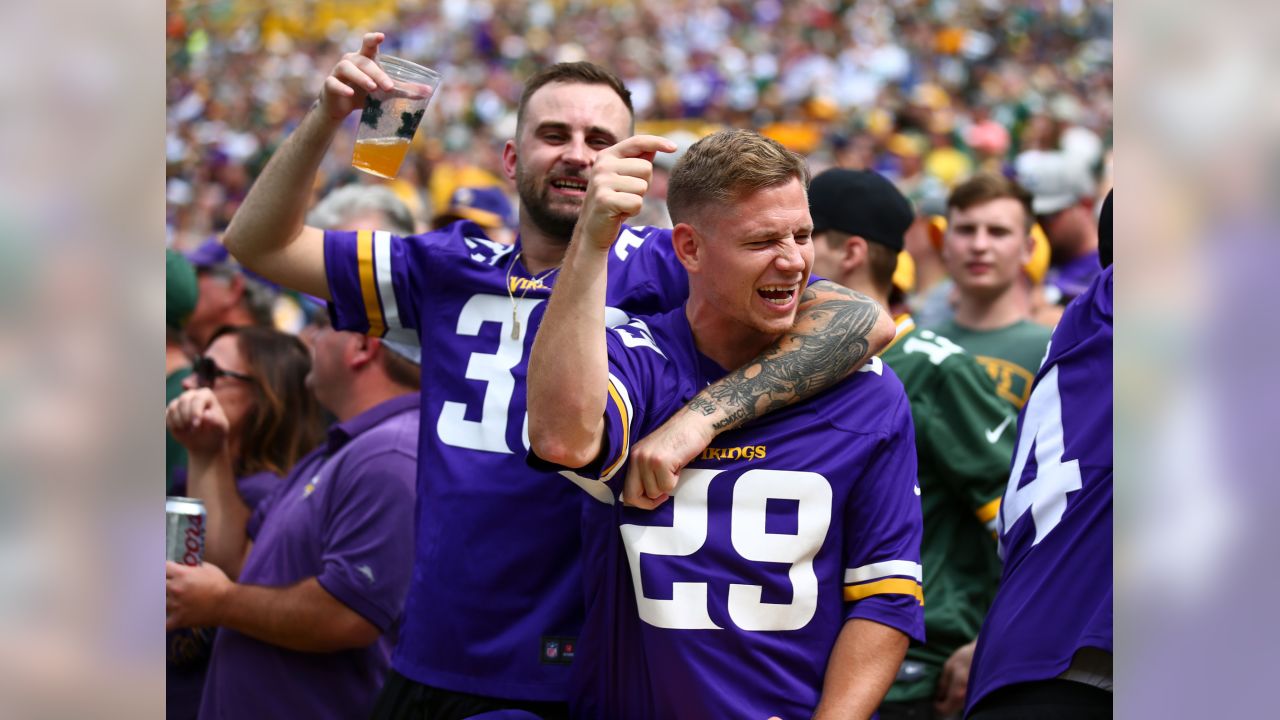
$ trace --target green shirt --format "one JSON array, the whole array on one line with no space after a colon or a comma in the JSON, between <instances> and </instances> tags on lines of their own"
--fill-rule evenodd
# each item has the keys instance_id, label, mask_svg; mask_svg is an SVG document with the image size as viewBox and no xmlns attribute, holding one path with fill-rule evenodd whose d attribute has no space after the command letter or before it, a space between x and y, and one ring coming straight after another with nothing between
<instances>
[{"instance_id":1,"label":"green shirt","mask_svg":"<svg viewBox=\"0 0 1280 720\"><path fill-rule=\"evenodd\" d=\"M915 431L924 528L921 549L927 645L909 648L907 659L924 665L924 672L893 684L885 701L900 702L933 696L944 663L956 649L975 638L996 590L1001 571L994 535L996 514L1006 485L1016 433L1016 412L996 396L994 386L984 369L960 345L930 331L917 329L909 316L899 318L897 337L881 358L899 376L910 402Z\"/></svg>"},{"instance_id":2,"label":"green shirt","mask_svg":"<svg viewBox=\"0 0 1280 720\"><path fill-rule=\"evenodd\" d=\"M949 338L972 354L995 382L997 394L1019 411L1029 398L1033 380L1046 353L1052 330L1045 326L1026 319L996 330L973 330L962 327L952 319L930 328L939 335Z\"/></svg>"},{"instance_id":3,"label":"green shirt","mask_svg":"<svg viewBox=\"0 0 1280 720\"><path fill-rule=\"evenodd\" d=\"M166 493L171 495L174 478L174 470L180 467L185 468L187 461L187 454L185 449L166 428ZM182 383L184 379L193 372L190 366L178 369L166 376L166 405L184 392Z\"/></svg>"}]
</instances>

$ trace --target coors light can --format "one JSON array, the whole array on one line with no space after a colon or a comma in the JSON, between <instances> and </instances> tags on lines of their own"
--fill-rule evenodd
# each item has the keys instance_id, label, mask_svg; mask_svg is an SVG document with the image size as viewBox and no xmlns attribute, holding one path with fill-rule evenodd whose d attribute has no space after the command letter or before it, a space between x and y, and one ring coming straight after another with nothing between
<instances>
[{"instance_id":1,"label":"coors light can","mask_svg":"<svg viewBox=\"0 0 1280 720\"><path fill-rule=\"evenodd\" d=\"M205 530L206 512L203 502L199 499L169 496L166 500L167 559L187 566L198 566L202 561L205 542ZM198 667L207 664L211 653L213 628L189 627L167 632L167 661L170 666L176 668Z\"/></svg>"},{"instance_id":2,"label":"coors light can","mask_svg":"<svg viewBox=\"0 0 1280 720\"><path fill-rule=\"evenodd\" d=\"M205 543L205 525L206 513L203 501L193 498L169 496L166 500L166 526L167 560L190 566L198 566L202 561Z\"/></svg>"}]
</instances>

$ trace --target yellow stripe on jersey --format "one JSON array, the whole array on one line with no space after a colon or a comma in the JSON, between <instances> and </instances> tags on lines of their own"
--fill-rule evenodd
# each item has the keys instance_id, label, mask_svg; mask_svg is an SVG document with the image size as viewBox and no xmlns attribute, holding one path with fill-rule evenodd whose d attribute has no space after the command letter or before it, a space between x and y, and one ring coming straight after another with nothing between
<instances>
[{"instance_id":1,"label":"yellow stripe on jersey","mask_svg":"<svg viewBox=\"0 0 1280 720\"><path fill-rule=\"evenodd\" d=\"M357 236L357 249L358 271L363 299L369 324L368 336L382 337L385 333L385 328L379 304L377 286L375 278L373 255L373 232L368 230L360 230Z\"/></svg>"},{"instance_id":2,"label":"yellow stripe on jersey","mask_svg":"<svg viewBox=\"0 0 1280 720\"><path fill-rule=\"evenodd\" d=\"M600 477L608 478L628 456L629 450L629 430L630 420L627 405L619 394L612 381L608 383L609 396L618 408L622 426L622 442L616 458L612 464L601 473Z\"/></svg>"},{"instance_id":3,"label":"yellow stripe on jersey","mask_svg":"<svg viewBox=\"0 0 1280 720\"><path fill-rule=\"evenodd\" d=\"M896 332L895 336L886 347L877 354L878 357L882 357L890 349L903 337L915 328L915 324L911 315L905 313L894 318L896 328Z\"/></svg>"},{"instance_id":4,"label":"yellow stripe on jersey","mask_svg":"<svg viewBox=\"0 0 1280 720\"><path fill-rule=\"evenodd\" d=\"M980 522L987 524L995 519L999 511L1001 498L997 498L977 509L975 513Z\"/></svg>"},{"instance_id":5,"label":"yellow stripe on jersey","mask_svg":"<svg viewBox=\"0 0 1280 720\"><path fill-rule=\"evenodd\" d=\"M858 585L845 586L843 598L847 601L857 601L877 594L903 594L915 597L920 605L924 604L923 592L920 583L913 580L901 578L889 578L879 581Z\"/></svg>"}]
</instances>

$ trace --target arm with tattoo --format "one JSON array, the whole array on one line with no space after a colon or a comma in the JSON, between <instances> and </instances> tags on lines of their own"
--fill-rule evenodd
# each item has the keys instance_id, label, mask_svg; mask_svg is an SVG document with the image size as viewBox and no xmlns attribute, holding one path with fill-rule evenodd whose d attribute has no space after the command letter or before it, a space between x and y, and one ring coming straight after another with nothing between
<instances>
[{"instance_id":1,"label":"arm with tattoo","mask_svg":"<svg viewBox=\"0 0 1280 720\"><path fill-rule=\"evenodd\" d=\"M845 378L892 341L896 328L884 308L871 298L828 281L819 281L806 289L793 328L753 360L703 390L657 430L632 447L623 498L639 507L656 507L655 500L674 489L680 471L718 435L769 412L814 395Z\"/></svg>"},{"instance_id":2,"label":"arm with tattoo","mask_svg":"<svg viewBox=\"0 0 1280 720\"><path fill-rule=\"evenodd\" d=\"M867 360L877 322L888 317L879 304L861 293L831 284L822 293L808 287L802 297L802 306L794 328L755 359L704 390L685 406L687 411L715 418L711 426L717 433L733 428L771 411L816 394L846 377ZM890 322L888 338L877 345L877 351L892 338L892 326Z\"/></svg>"}]
</instances>

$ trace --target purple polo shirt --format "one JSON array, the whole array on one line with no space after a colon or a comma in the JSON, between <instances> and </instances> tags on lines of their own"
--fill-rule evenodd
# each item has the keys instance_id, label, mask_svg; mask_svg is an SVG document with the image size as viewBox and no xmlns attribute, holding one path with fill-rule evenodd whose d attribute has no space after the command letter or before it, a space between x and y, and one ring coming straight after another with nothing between
<instances>
[{"instance_id":1,"label":"purple polo shirt","mask_svg":"<svg viewBox=\"0 0 1280 720\"><path fill-rule=\"evenodd\" d=\"M171 662L166 665L166 719L171 720L189 720L196 717L200 706L202 690L204 686L214 634L210 630L200 658L185 665L176 666ZM269 471L263 471L236 479L237 490L252 513L283 481L281 477ZM186 496L187 469L185 465L175 469L173 491L175 495ZM174 631L186 635L191 635L191 630Z\"/></svg>"},{"instance_id":2,"label":"purple polo shirt","mask_svg":"<svg viewBox=\"0 0 1280 720\"><path fill-rule=\"evenodd\" d=\"M414 488L420 409L418 393L410 393L381 404L330 429L327 442L299 461L275 494L262 502L249 521L248 534L255 540L238 581L243 585L289 586L313 576L332 595L382 631L382 638L369 647L330 653L295 652L257 640L224 627L217 633L199 717L236 719L300 717L313 718L367 717L386 672L412 570Z\"/></svg>"}]
</instances>

